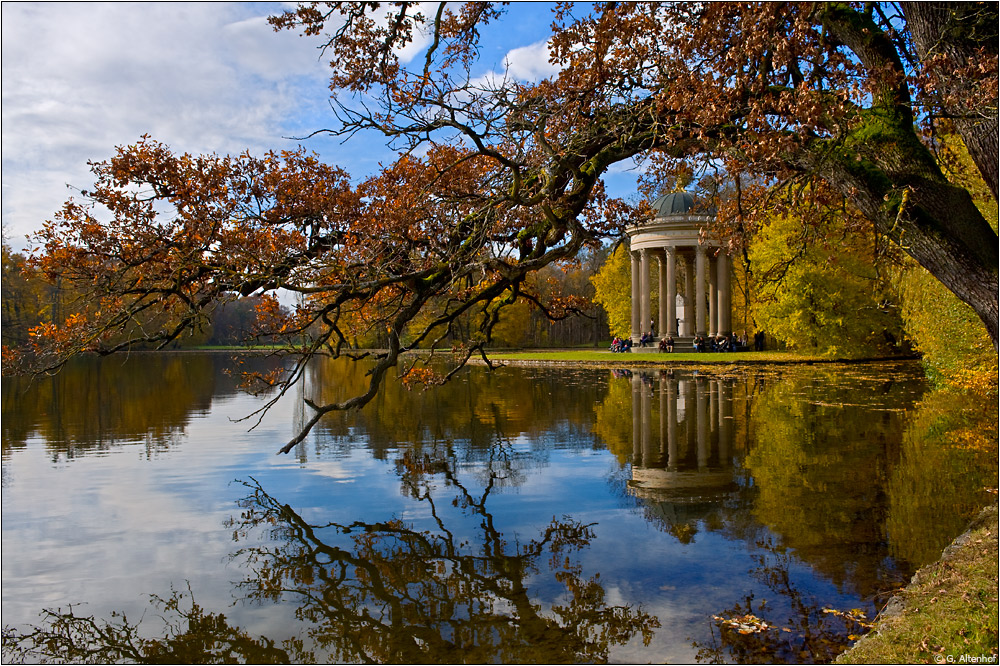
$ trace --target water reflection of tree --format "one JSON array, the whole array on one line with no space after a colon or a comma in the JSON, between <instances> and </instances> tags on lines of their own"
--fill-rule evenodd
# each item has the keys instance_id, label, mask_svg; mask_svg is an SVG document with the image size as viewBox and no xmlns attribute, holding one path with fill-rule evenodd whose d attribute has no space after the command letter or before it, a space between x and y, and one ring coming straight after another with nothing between
<instances>
[{"instance_id":1,"label":"water reflection of tree","mask_svg":"<svg viewBox=\"0 0 1000 666\"><path fill-rule=\"evenodd\" d=\"M492 493L512 470L506 446L495 446L488 482L474 491L457 476L454 459L421 453L402 453L397 465L404 491L426 509L428 527L421 529L398 519L373 522L313 522L265 491L255 480L245 483L250 492L240 503L243 512L227 525L236 540L250 543L232 556L250 573L239 586L244 601L294 603L296 616L308 624L308 645L300 636L278 644L270 638L252 636L219 614L211 613L176 593L166 600L154 598L155 614L166 618L162 637L142 638L139 625L116 613L106 620L76 615L74 611L46 613L46 623L25 632L4 628L4 658L105 662L125 660L141 663L314 662L316 654L328 661L399 663L571 663L608 661L609 649L640 636L648 644L659 621L641 609L609 604L598 574L586 577L575 553L590 546L592 527L569 518L554 519L529 540L505 534L486 505Z\"/></svg>"},{"instance_id":2,"label":"water reflection of tree","mask_svg":"<svg viewBox=\"0 0 1000 666\"><path fill-rule=\"evenodd\" d=\"M4 453L23 447L31 436L41 436L53 459L68 459L138 442L146 446L148 456L164 450L182 438L193 415L210 411L213 401L238 393L239 373L231 370L239 365L229 354L213 354L156 352L135 354L127 358L82 357L75 359L54 376L41 378L4 377L2 396L2 440ZM249 356L242 360L242 367L262 372L278 367L284 361L271 357Z\"/></svg>"},{"instance_id":3,"label":"water reflection of tree","mask_svg":"<svg viewBox=\"0 0 1000 666\"><path fill-rule=\"evenodd\" d=\"M356 433L362 430L376 459L389 459L400 444L410 446L429 441L452 441L460 445L453 448L452 455L465 457L466 462L479 463L489 458L499 432L534 448L538 457L547 456L550 448L547 438L558 437L558 441L601 448L591 429L593 404L600 401L608 388L602 372L590 370L569 371L540 368L504 368L502 372L489 372L484 368L470 368L449 382L430 391L408 390L399 382L389 381L372 401L363 410L328 414L318 425L317 447L328 453L340 447L345 451L356 445ZM366 365L342 359L315 359L308 368L302 394L318 403L344 400L367 384ZM304 446L300 445L299 456L307 457Z\"/></svg>"},{"instance_id":4,"label":"water reflection of tree","mask_svg":"<svg viewBox=\"0 0 1000 666\"><path fill-rule=\"evenodd\" d=\"M141 620L134 622L122 613L112 613L108 620L78 614L71 606L68 610L42 611L43 625L23 632L6 625L3 630L3 663L78 663L87 664L132 663L144 664L225 663L282 664L315 662L314 654L303 649L301 640L288 639L280 647L267 637L254 637L230 623L224 614L207 612L195 601L189 589L187 594L175 590L165 599L151 595L151 606L162 621L161 636L151 637L142 633Z\"/></svg>"},{"instance_id":5,"label":"water reflection of tree","mask_svg":"<svg viewBox=\"0 0 1000 666\"><path fill-rule=\"evenodd\" d=\"M947 388L940 388L926 394L915 407L903 438L901 454L888 481L889 509L886 527L892 556L908 562L915 568L936 560L945 546L968 525L984 506L994 502L997 481L998 419L995 394L988 400L977 400L975 396Z\"/></svg>"},{"instance_id":6,"label":"water reflection of tree","mask_svg":"<svg viewBox=\"0 0 1000 666\"><path fill-rule=\"evenodd\" d=\"M599 576L585 577L571 553L587 547L593 536L590 527L568 518L555 519L530 541L511 540L500 531L486 505L494 485L488 482L480 493L473 493L460 482L451 461L424 456L403 456L400 463L405 491L428 507L433 528L420 530L400 520L313 524L253 483L247 484L252 493L243 501L244 512L234 526L237 539L251 538L261 528L271 526L278 545L253 546L241 552L255 573L243 586L250 600L276 600L292 592L302 600L297 615L311 624L310 637L337 660L394 663L515 663L519 662L570 663L607 661L610 646L625 643L639 633L647 643L659 621L641 610L607 604ZM561 585L561 594L547 607L530 593L532 585L548 582L549 575ZM465 534L445 516L458 509L477 527L474 534ZM434 495L438 485L455 491L444 504Z\"/></svg>"},{"instance_id":7,"label":"water reflection of tree","mask_svg":"<svg viewBox=\"0 0 1000 666\"><path fill-rule=\"evenodd\" d=\"M850 643L849 635L864 631L848 617L825 613L809 584L794 585L789 573L791 562L801 562L835 584L840 591L861 597L868 614L889 590L896 589L907 572L894 565L884 538L888 504L888 473L897 462L908 410L924 388L913 367L885 365L877 368L836 368L834 372L788 370L766 374L751 371L736 377L678 371L656 375L641 371L610 380L607 402L598 407L597 427L623 464L631 460L632 477L628 486L647 518L686 545L701 531L718 532L752 546L759 561L751 574L767 587L769 604L754 605L752 596L719 614L727 618L758 615L789 631L771 630L744 634L724 624L716 643L700 647L705 660L731 658L737 661L821 661L830 659Z\"/></svg>"},{"instance_id":8,"label":"water reflection of tree","mask_svg":"<svg viewBox=\"0 0 1000 666\"><path fill-rule=\"evenodd\" d=\"M885 526L889 505L887 480L898 459L909 412L923 387L907 366L897 372L890 364L872 370L839 368L823 373L814 370L800 374L788 371L782 381L773 383L756 404L751 424L756 440L744 463L755 480L754 518L781 537L782 544L843 590L852 590L869 599L899 584L909 573L890 561Z\"/></svg>"},{"instance_id":9,"label":"water reflection of tree","mask_svg":"<svg viewBox=\"0 0 1000 666\"><path fill-rule=\"evenodd\" d=\"M193 412L209 409L212 401L217 373L212 357L204 355L161 354L138 354L128 359L87 357L76 360L55 376L42 378L5 378L3 390L3 445L5 452L10 447L23 446L25 441L35 433L42 435L53 458L71 458L93 451L103 451L123 442L143 441L151 453L169 446L184 430ZM150 382L149 377L157 377L157 382Z\"/></svg>"}]
</instances>

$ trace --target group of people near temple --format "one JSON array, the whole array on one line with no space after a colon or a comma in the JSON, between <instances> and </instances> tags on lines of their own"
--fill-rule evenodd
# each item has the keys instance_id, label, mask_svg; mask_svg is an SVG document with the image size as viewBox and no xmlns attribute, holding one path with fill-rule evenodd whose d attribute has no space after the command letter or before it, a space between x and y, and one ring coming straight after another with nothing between
<instances>
[{"instance_id":1,"label":"group of people near temple","mask_svg":"<svg viewBox=\"0 0 1000 666\"><path fill-rule=\"evenodd\" d=\"M746 347L745 343L731 335L703 336L696 336L693 342L695 352L718 352L745 351Z\"/></svg>"},{"instance_id":2,"label":"group of people near temple","mask_svg":"<svg viewBox=\"0 0 1000 666\"><path fill-rule=\"evenodd\" d=\"M610 349L611 353L623 353L630 352L632 347L632 342L630 338L622 338L618 336L615 336L612 342Z\"/></svg>"},{"instance_id":3,"label":"group of people near temple","mask_svg":"<svg viewBox=\"0 0 1000 666\"><path fill-rule=\"evenodd\" d=\"M693 339L694 352L736 352L748 350L750 341L745 332L738 337L732 334L726 335L705 336L699 335ZM633 343L631 339L615 336L609 350L614 353L625 353L632 351ZM673 352L675 343L673 337L669 335L660 339L658 345L659 352ZM656 343L656 335L652 332L644 332L640 338L639 346L644 347ZM754 349L761 352L764 348L764 332L758 332L754 337Z\"/></svg>"}]
</instances>

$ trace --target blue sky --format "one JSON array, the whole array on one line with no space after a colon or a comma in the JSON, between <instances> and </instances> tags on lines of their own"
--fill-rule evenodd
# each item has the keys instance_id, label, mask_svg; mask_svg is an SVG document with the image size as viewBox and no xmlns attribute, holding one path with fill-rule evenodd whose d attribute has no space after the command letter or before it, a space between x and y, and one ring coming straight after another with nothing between
<instances>
[{"instance_id":1,"label":"blue sky","mask_svg":"<svg viewBox=\"0 0 1000 666\"><path fill-rule=\"evenodd\" d=\"M4 240L21 250L26 244L24 235L38 229L75 191L93 184L86 162L108 159L116 146L134 143L144 132L182 153L255 153L304 145L359 179L375 170L379 161L393 158L376 138L343 144L326 136L302 142L290 139L333 124L328 101L328 65L318 57L317 42L287 30L276 34L266 22L266 17L292 5L277 3L57 3L5 2L2 6L2 216ZM479 73L502 70L506 62L519 78L535 79L551 73L543 49L552 19L550 3L515 3L499 26L485 31ZM609 177L609 190L626 197L634 187L634 174L626 171ZM408 56L416 55L421 45L417 43Z\"/></svg>"}]
</instances>

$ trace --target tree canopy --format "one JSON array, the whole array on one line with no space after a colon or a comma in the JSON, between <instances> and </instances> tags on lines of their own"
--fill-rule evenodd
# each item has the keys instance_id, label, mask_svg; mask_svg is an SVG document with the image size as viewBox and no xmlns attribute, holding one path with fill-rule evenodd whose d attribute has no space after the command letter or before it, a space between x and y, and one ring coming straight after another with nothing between
<instances>
[{"instance_id":1,"label":"tree canopy","mask_svg":"<svg viewBox=\"0 0 1000 666\"><path fill-rule=\"evenodd\" d=\"M837 357L869 358L898 352L896 345L903 337L903 326L887 269L879 256L878 237L858 231L849 234L833 219L828 237L817 239L801 238L802 225L793 218L777 218L759 235L749 250L756 272L762 277L753 311L759 326L786 343L789 347Z\"/></svg>"},{"instance_id":2,"label":"tree canopy","mask_svg":"<svg viewBox=\"0 0 1000 666\"><path fill-rule=\"evenodd\" d=\"M949 181L935 156L935 132L944 122L960 134L995 199L997 190L997 5L993 3L636 3L560 4L554 10L549 50L558 74L536 83L472 75L482 32L498 29L503 8L484 3L445 4L336 2L304 4L271 20L276 29L294 29L319 42L330 62L335 122L325 131L348 138L373 131L382 134L400 157L354 187L346 173L300 150L256 156L178 155L148 136L92 168L97 182L76 201L70 201L38 235L34 264L51 278L86 286L88 296L65 321L36 329L31 357L5 351L5 364L51 368L78 351L113 352L145 339L165 344L202 322L206 308L225 294L269 294L280 288L302 296L295 311L284 315L274 298L263 299L257 313L267 332L293 342L296 364L286 376L267 378L284 390L299 378L305 362L315 353L343 354L352 330L386 331L386 342L364 393L334 404L312 404L314 415L286 452L327 412L365 405L406 348L446 338L456 319L473 316L479 333L454 359L459 366L489 343L501 309L525 299L559 318L575 303L534 293L525 280L531 273L615 237L650 211L607 197L600 177L613 165L629 158L667 166L682 161L722 168L737 180L737 196L722 205L718 230L735 248L762 223L768 191L807 187L833 205L856 210L976 311L997 347L998 237L974 204L968 190ZM449 376L411 365L401 375L432 384ZM411 61L399 55L418 33L429 37L429 46ZM401 343L405 327L429 309L421 329ZM151 310L157 326L129 327L129 322ZM765 184L757 197L739 187L742 178Z\"/></svg>"}]
</instances>

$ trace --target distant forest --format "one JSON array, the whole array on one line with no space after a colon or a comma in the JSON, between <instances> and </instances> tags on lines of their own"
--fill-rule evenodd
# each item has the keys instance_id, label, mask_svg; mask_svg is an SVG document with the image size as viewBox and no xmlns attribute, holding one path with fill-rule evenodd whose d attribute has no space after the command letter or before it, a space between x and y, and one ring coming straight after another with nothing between
<instances>
[{"instance_id":1,"label":"distant forest","mask_svg":"<svg viewBox=\"0 0 1000 666\"><path fill-rule=\"evenodd\" d=\"M552 320L525 300L505 309L503 320L493 333L493 346L500 348L594 346L606 343L610 338L607 316L603 308L593 301L594 289L590 279L603 264L607 253L600 251L587 254L579 261L558 268L550 266L533 277L531 288L545 301L561 301L569 304L561 319ZM62 323L85 295L63 288L32 269L26 257L4 244L2 250L2 320L0 330L3 346L18 347L30 342L30 330L42 323ZM210 346L228 346L269 343L257 335L258 307L264 299L260 296L240 297L234 294L231 299L223 299L210 309L205 320L196 332L183 334L167 346L171 349ZM385 332L360 324L350 333L350 343L357 348L385 346ZM465 342L477 333L470 316L457 319L444 341ZM134 326L163 325L155 313L149 313L149 322L135 321Z\"/></svg>"}]
</instances>

